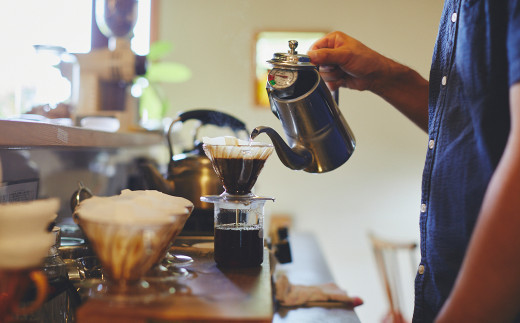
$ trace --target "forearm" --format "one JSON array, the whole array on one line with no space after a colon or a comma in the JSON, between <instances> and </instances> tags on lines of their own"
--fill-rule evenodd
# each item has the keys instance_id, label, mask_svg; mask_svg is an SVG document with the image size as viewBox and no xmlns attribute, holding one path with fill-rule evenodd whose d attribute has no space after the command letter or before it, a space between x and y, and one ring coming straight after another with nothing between
<instances>
[{"instance_id":1,"label":"forearm","mask_svg":"<svg viewBox=\"0 0 520 323\"><path fill-rule=\"evenodd\" d=\"M408 67L388 59L384 65L385 67L370 89L374 93L378 95L388 102L407 117L424 131L428 132L428 82L415 71Z\"/></svg>"},{"instance_id":2,"label":"forearm","mask_svg":"<svg viewBox=\"0 0 520 323\"><path fill-rule=\"evenodd\" d=\"M512 127L506 150L488 187L481 210L464 262L453 290L438 318L438 322L504 322L511 321L520 311L520 247L520 129L520 117L518 111L520 107L520 94L512 95Z\"/></svg>"}]
</instances>

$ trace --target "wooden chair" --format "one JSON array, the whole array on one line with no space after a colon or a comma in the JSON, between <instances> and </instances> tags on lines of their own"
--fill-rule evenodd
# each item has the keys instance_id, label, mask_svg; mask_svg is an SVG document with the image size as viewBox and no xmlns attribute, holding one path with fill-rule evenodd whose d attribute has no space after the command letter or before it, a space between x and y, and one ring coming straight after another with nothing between
<instances>
[{"instance_id":1,"label":"wooden chair","mask_svg":"<svg viewBox=\"0 0 520 323\"><path fill-rule=\"evenodd\" d=\"M377 266L383 285L385 293L387 297L389 308L388 312L382 320L385 323L403 323L407 322L403 313L405 303L404 298L404 284L403 280L409 280L411 285L414 278L405 275L413 275L416 271L417 266L416 259L416 253L417 243L413 242L401 242L385 240L370 232L369 236L373 249ZM410 264L411 271L405 267L404 259Z\"/></svg>"}]
</instances>

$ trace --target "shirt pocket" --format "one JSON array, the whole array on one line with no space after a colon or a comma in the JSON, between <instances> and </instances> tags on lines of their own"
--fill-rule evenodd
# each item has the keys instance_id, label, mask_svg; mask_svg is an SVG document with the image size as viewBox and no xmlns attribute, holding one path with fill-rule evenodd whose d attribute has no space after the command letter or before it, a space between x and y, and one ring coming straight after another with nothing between
<instances>
[{"instance_id":1,"label":"shirt pocket","mask_svg":"<svg viewBox=\"0 0 520 323\"><path fill-rule=\"evenodd\" d=\"M487 86L486 81L488 78L490 62L489 51L490 46L488 36L489 36L485 9L486 7L485 1L479 0L467 0L462 3L458 17L458 27L455 54L455 65L460 77L464 93L467 97L471 98L482 93Z\"/></svg>"}]
</instances>

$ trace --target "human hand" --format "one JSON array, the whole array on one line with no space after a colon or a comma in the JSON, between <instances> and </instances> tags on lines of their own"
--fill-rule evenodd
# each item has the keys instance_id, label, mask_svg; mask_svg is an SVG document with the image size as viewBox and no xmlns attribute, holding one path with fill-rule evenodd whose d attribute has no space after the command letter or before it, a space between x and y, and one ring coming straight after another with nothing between
<instances>
[{"instance_id":1,"label":"human hand","mask_svg":"<svg viewBox=\"0 0 520 323\"><path fill-rule=\"evenodd\" d=\"M341 32L335 31L316 41L311 47L308 53L312 63L320 66L320 73L322 77L331 91L335 91L340 87L345 87L362 91L365 90L370 90L374 91L383 76L388 64L389 59L374 51L355 39Z\"/></svg>"},{"instance_id":2,"label":"human hand","mask_svg":"<svg viewBox=\"0 0 520 323\"><path fill-rule=\"evenodd\" d=\"M368 90L383 98L426 132L428 128L428 82L420 74L406 66L390 59L369 48L355 39L343 33L335 31L316 41L311 47L308 54L312 63L320 67L320 73L330 90L335 92L340 86L362 91Z\"/></svg>"}]
</instances>

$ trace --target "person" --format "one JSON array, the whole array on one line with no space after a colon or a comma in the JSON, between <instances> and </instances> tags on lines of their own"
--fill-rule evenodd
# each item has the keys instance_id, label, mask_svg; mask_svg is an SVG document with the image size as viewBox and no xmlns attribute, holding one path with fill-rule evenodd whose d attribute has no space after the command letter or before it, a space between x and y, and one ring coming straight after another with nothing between
<instances>
[{"instance_id":1,"label":"person","mask_svg":"<svg viewBox=\"0 0 520 323\"><path fill-rule=\"evenodd\" d=\"M374 51L355 39L341 32L333 32L316 41L308 52L311 62L320 66L320 73L332 91L340 87L372 92L380 96L428 133L427 153L423 175L420 213L421 258L415 282L414 322L520 322L520 1L472 0L446 0L441 18L428 82L411 69Z\"/></svg>"}]
</instances>

